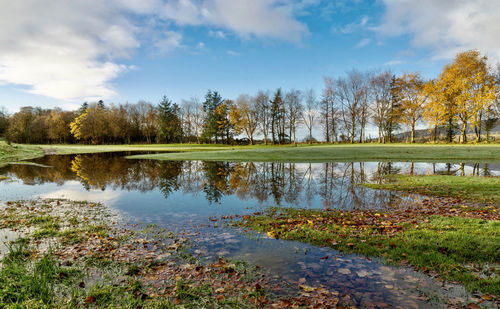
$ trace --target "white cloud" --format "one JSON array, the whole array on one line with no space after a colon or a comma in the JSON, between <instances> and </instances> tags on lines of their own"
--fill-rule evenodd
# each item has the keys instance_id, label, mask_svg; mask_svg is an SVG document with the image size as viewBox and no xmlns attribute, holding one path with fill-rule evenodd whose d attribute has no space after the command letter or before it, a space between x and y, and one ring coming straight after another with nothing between
<instances>
[{"instance_id":1,"label":"white cloud","mask_svg":"<svg viewBox=\"0 0 500 309\"><path fill-rule=\"evenodd\" d=\"M424 0L420 1L408 0L383 0L387 8L382 24L375 29L383 35L396 36L408 34L412 36L412 46L420 48L427 48L431 50L435 58L451 58L458 52L469 49L478 49L496 60L500 60L500 40L497 39L500 32L500 4L498 0Z\"/></svg>"},{"instance_id":2,"label":"white cloud","mask_svg":"<svg viewBox=\"0 0 500 309\"><path fill-rule=\"evenodd\" d=\"M365 38L361 40L353 47L356 48L361 48L366 46L371 43L371 39L367 38Z\"/></svg>"},{"instance_id":3,"label":"white cloud","mask_svg":"<svg viewBox=\"0 0 500 309\"><path fill-rule=\"evenodd\" d=\"M182 46L181 42L182 40L182 36L180 33L173 31L166 31L162 33L160 37L155 40L154 45L159 52L163 53L167 53L173 50Z\"/></svg>"},{"instance_id":4,"label":"white cloud","mask_svg":"<svg viewBox=\"0 0 500 309\"><path fill-rule=\"evenodd\" d=\"M221 37L225 36L224 31L234 33L241 38L268 38L299 42L308 32L307 27L296 19L297 9L292 0L112 0L108 1L94 0L53 0L49 1L29 0L16 1L0 0L0 19L2 23L0 30L0 84L12 84L24 86L31 93L64 100L79 101L101 98L105 99L117 95L111 83L115 78L130 69L120 63L124 58L131 57L140 46L153 46L157 51L166 52L183 47L180 28L186 25L219 28L215 33ZM310 0L303 0L305 6Z\"/></svg>"},{"instance_id":5,"label":"white cloud","mask_svg":"<svg viewBox=\"0 0 500 309\"><path fill-rule=\"evenodd\" d=\"M172 19L179 25L208 25L225 28L235 33L241 37L246 38L253 36L260 38L276 38L296 42L300 42L303 36L308 33L307 27L299 21L295 19L294 14L297 7L292 1L274 0L207 0L203 1L197 0L169 0L163 7L161 11L164 18ZM305 2L306 3L299 2L302 6L315 4L317 2L313 1L311 3Z\"/></svg>"},{"instance_id":6,"label":"white cloud","mask_svg":"<svg viewBox=\"0 0 500 309\"><path fill-rule=\"evenodd\" d=\"M227 52L228 55L233 56L240 56L241 54L235 51L229 50Z\"/></svg>"},{"instance_id":7,"label":"white cloud","mask_svg":"<svg viewBox=\"0 0 500 309\"><path fill-rule=\"evenodd\" d=\"M209 36L217 38L224 39L226 38L226 36L224 32L219 30L215 31L213 30L209 30L208 35L209 33Z\"/></svg>"},{"instance_id":8,"label":"white cloud","mask_svg":"<svg viewBox=\"0 0 500 309\"><path fill-rule=\"evenodd\" d=\"M394 66L398 65L403 64L406 62L402 60L391 60L389 61L384 63L384 65L389 66Z\"/></svg>"}]
</instances>

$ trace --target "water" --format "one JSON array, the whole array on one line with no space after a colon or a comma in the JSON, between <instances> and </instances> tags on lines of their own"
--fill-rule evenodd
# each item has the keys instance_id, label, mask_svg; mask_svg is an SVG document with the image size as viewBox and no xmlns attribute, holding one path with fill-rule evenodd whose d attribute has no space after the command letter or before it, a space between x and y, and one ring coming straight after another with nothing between
<instances>
[{"instance_id":1,"label":"water","mask_svg":"<svg viewBox=\"0 0 500 309\"><path fill-rule=\"evenodd\" d=\"M33 160L33 164L13 164L0 168L0 175L8 176L10 180L0 182L0 201L35 198L63 198L101 202L120 211L133 222L148 224L154 223L176 232L185 232L193 242L193 252L207 259L215 259L219 256L242 259L262 266L275 276L292 283L300 282L313 286L322 285L353 297L356 303L409 307L434 306L438 303L421 301L417 290L423 291L429 296L437 295L466 300L467 294L459 287L448 286L446 291L429 277L406 268L389 267L378 261L354 255L343 255L331 249L316 247L296 242L270 239L254 234L250 236L232 228L216 225L208 218L234 214L248 214L275 205L293 207L355 209L384 209L419 196L367 189L356 184L364 182L380 182L383 175L396 173L415 174L492 175L500 175L500 166L488 164L456 164L365 162L339 163L247 163L178 161L126 160L123 153L50 156Z\"/></svg>"}]
</instances>

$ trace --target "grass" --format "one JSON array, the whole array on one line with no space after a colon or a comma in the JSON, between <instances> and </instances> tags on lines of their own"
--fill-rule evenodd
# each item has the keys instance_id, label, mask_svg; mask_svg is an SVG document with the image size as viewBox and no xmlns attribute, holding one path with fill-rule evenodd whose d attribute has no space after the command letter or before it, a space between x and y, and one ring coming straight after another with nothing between
<instances>
[{"instance_id":1,"label":"grass","mask_svg":"<svg viewBox=\"0 0 500 309\"><path fill-rule=\"evenodd\" d=\"M10 145L3 141L0 141L0 166L1 166L13 161L19 161L24 160L31 159L43 156L45 154L41 148L29 145L12 144Z\"/></svg>"},{"instance_id":2,"label":"grass","mask_svg":"<svg viewBox=\"0 0 500 309\"><path fill-rule=\"evenodd\" d=\"M185 240L161 228L150 226L144 228L125 225L116 226L103 206L89 203L79 203L60 200L6 202L6 207L0 209L0 230L9 229L19 231L23 236L9 246L9 252L1 257L0 268L0 308L238 308L253 308L269 302L268 296L272 297L272 301L279 301L277 295L269 293L265 282L270 282L258 268L242 262L221 259L215 264L209 264L201 258L183 253Z\"/></svg>"},{"instance_id":3,"label":"grass","mask_svg":"<svg viewBox=\"0 0 500 309\"><path fill-rule=\"evenodd\" d=\"M341 211L300 210L288 208L271 210L263 214L249 217L236 225L262 232L266 232L272 237L301 241L321 246L330 246L342 252L356 253L368 256L381 257L391 263L402 263L426 272L436 273L445 279L459 282L471 291L500 295L500 268L497 263L500 259L500 252L497 247L500 242L500 222L495 220L486 220L456 217L434 216L420 219L418 224L403 223L403 230L388 234L379 233L374 226L357 226L332 222L340 222L330 219L343 215ZM298 218L304 224L290 225L291 220L295 222ZM326 221L331 222L324 225L320 223Z\"/></svg>"},{"instance_id":4,"label":"grass","mask_svg":"<svg viewBox=\"0 0 500 309\"><path fill-rule=\"evenodd\" d=\"M421 194L448 197L453 197L472 200L500 203L500 177L481 177L469 176L461 177L445 175L425 176L391 175L385 177L385 182L381 184L362 184L364 186L375 189L394 190L420 193Z\"/></svg>"},{"instance_id":5,"label":"grass","mask_svg":"<svg viewBox=\"0 0 500 309\"><path fill-rule=\"evenodd\" d=\"M463 145L397 144L344 144L336 145L318 144L314 145L300 144L295 147L291 145L280 146L262 145L235 146L206 144L142 144L134 145L130 144L122 145L21 145L9 146L3 142L0 146L0 151L5 152L8 148L17 150L17 155L10 156L18 160L42 155L41 150L53 154L72 154L133 151L166 152L161 154L150 154L129 156L129 158L140 159L234 161L314 162L337 161L413 161L438 162L449 161L472 162L493 162L500 161L500 145L494 144Z\"/></svg>"},{"instance_id":6,"label":"grass","mask_svg":"<svg viewBox=\"0 0 500 309\"><path fill-rule=\"evenodd\" d=\"M139 159L180 160L238 161L264 161L287 162L315 162L338 161L406 161L441 162L446 161L473 162L500 161L500 145L450 145L402 144L383 145L379 144L343 145L301 145L297 147L289 146L264 146L226 147L222 150L206 149L212 151L195 151L195 149L185 148L191 150L187 153L183 152L159 154L135 155L127 158Z\"/></svg>"}]
</instances>

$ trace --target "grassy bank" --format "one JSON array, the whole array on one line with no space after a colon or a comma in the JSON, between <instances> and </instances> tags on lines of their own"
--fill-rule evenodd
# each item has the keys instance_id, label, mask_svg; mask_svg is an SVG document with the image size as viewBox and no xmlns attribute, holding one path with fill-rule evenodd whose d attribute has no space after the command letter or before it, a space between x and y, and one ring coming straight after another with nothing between
<instances>
[{"instance_id":1,"label":"grassy bank","mask_svg":"<svg viewBox=\"0 0 500 309\"><path fill-rule=\"evenodd\" d=\"M481 209L460 205L450 206L449 202L440 202L436 200L407 208L394 210L390 212L378 212L369 210L357 211L323 210L311 210L287 208L274 208L262 213L246 216L242 220L230 222L235 226L267 233L268 237L301 241L320 246L328 246L347 253L358 253L366 256L379 257L390 263L412 266L416 269L447 280L461 282L469 291L480 291L487 294L484 299L500 297L500 253L497 248L500 241L500 224L498 210L492 207Z\"/></svg>"},{"instance_id":2,"label":"grassy bank","mask_svg":"<svg viewBox=\"0 0 500 309\"><path fill-rule=\"evenodd\" d=\"M428 195L450 197L487 202L493 202L500 203L500 177L482 177L470 176L462 177L443 175L421 176L395 175L385 176L384 183L378 184L361 184L364 186L375 189L403 191Z\"/></svg>"},{"instance_id":3,"label":"grassy bank","mask_svg":"<svg viewBox=\"0 0 500 309\"><path fill-rule=\"evenodd\" d=\"M5 142L0 141L0 166L10 162L30 159L43 156L44 154L43 149L29 145L25 145L13 144L10 145Z\"/></svg>"},{"instance_id":4,"label":"grassy bank","mask_svg":"<svg viewBox=\"0 0 500 309\"><path fill-rule=\"evenodd\" d=\"M28 158L34 153L40 155L40 149L49 154L72 154L133 151L166 152L161 154L150 154L129 156L129 158L140 159L175 160L200 160L223 161L265 161L288 162L315 162L338 161L387 161L442 162L500 162L500 145L453 145L399 144L383 145L379 144L333 145L310 145L302 144L295 147L289 145L283 146L267 146L263 145L245 146L235 146L204 144L143 144L139 145L16 145ZM1 149L7 145L0 145Z\"/></svg>"},{"instance_id":5,"label":"grassy bank","mask_svg":"<svg viewBox=\"0 0 500 309\"><path fill-rule=\"evenodd\" d=\"M243 262L220 259L215 263L210 264L186 251L187 240L155 226L133 227L117 223L121 218L100 204L59 200L39 200L22 202L8 202L5 206L0 204L0 235L11 235L11 240L5 248L0 245L0 308L253 308L265 306L283 308L288 304L295 306L316 306L319 302L335 304L339 301L336 293L309 291L309 296L301 295L298 287L288 290L283 285L279 286L262 271ZM273 291L286 292L284 296L276 296Z\"/></svg>"},{"instance_id":6,"label":"grassy bank","mask_svg":"<svg viewBox=\"0 0 500 309\"><path fill-rule=\"evenodd\" d=\"M500 145L422 145L400 144L392 145L364 144L362 145L301 145L297 147L288 146L276 147L271 146L237 147L231 147L203 152L192 150L188 153L172 153L130 156L129 158L142 159L173 160L200 160L223 161L255 161L300 162L350 161L396 161L455 162L495 162L500 161Z\"/></svg>"}]
</instances>

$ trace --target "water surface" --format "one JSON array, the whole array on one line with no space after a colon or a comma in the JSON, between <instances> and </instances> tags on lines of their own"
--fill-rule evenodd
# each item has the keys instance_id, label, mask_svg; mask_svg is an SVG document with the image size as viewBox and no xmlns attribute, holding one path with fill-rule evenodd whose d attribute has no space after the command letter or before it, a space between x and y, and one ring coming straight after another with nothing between
<instances>
[{"instance_id":1,"label":"water surface","mask_svg":"<svg viewBox=\"0 0 500 309\"><path fill-rule=\"evenodd\" d=\"M194 252L208 259L215 259L219 256L242 259L265 267L271 274L290 282L301 282L313 286L322 285L352 296L358 305L369 304L410 307L423 307L436 305L436 303L421 301L417 288L429 294L445 295L466 300L467 296L463 289L451 287L446 291L427 276L404 268L389 267L378 261L354 255L343 255L331 249L316 247L296 242L270 239L257 235L250 236L235 229L217 225L208 218L234 214L247 214L275 205L291 207L357 209L384 209L420 197L413 195L368 189L357 185L363 182L379 182L384 175L398 173L420 175L439 174L462 175L500 175L500 166L489 164L430 163L355 162L347 163L273 163L251 162L247 163L182 161L128 160L124 158L125 153L48 156L33 160L33 164L12 164L0 168L0 175L8 176L10 180L0 182L0 201L35 198L63 198L101 202L120 211L134 222L147 224L154 223L176 232L186 232L192 240Z\"/></svg>"}]
</instances>

